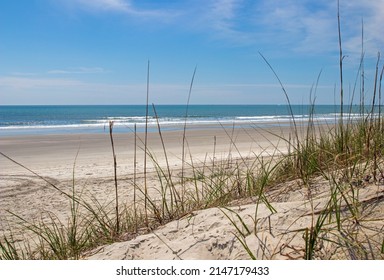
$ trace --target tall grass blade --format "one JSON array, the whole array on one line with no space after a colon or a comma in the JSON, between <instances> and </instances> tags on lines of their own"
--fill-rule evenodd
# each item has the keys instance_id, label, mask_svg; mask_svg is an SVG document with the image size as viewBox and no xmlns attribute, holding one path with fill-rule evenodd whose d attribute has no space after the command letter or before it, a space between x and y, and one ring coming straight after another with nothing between
<instances>
[{"instance_id":1,"label":"tall grass blade","mask_svg":"<svg viewBox=\"0 0 384 280\"><path fill-rule=\"evenodd\" d=\"M118 189L117 170L117 163L115 149L114 141L113 136L113 127L114 123L115 122L111 121L109 123L109 132L112 150L113 158L114 175L115 195L115 205L116 225L116 233L117 235L120 231L119 209L119 202Z\"/></svg>"},{"instance_id":2,"label":"tall grass blade","mask_svg":"<svg viewBox=\"0 0 384 280\"><path fill-rule=\"evenodd\" d=\"M144 151L144 204L145 218L145 222L147 227L149 226L148 215L147 207L148 199L147 178L147 158L148 138L148 117L149 111L148 113L149 105L149 87L150 67L150 63L148 60L147 71L147 81L146 102L146 109L145 126L145 130Z\"/></svg>"},{"instance_id":3,"label":"tall grass blade","mask_svg":"<svg viewBox=\"0 0 384 280\"><path fill-rule=\"evenodd\" d=\"M183 130L182 143L182 169L181 174L182 186L184 186L184 182L185 156L186 134L187 122L188 117L190 100L193 86L196 72L197 68L197 66L196 66L193 73L189 89L189 91L186 106L186 110L185 114Z\"/></svg>"},{"instance_id":4,"label":"tall grass blade","mask_svg":"<svg viewBox=\"0 0 384 280\"><path fill-rule=\"evenodd\" d=\"M134 127L134 156L133 161L134 159L133 168L134 168L133 173L133 200L134 214L135 232L139 231L138 230L138 225L137 206L137 161L137 125L135 122Z\"/></svg>"},{"instance_id":5,"label":"tall grass blade","mask_svg":"<svg viewBox=\"0 0 384 280\"><path fill-rule=\"evenodd\" d=\"M340 152L343 153L344 151L344 129L343 120L344 100L343 77L343 58L344 60L342 45L341 31L340 14L340 1L338 0L337 5L337 10L338 30L339 51L339 60L340 80L340 118L339 122L340 136L341 141L340 144Z\"/></svg>"}]
</instances>

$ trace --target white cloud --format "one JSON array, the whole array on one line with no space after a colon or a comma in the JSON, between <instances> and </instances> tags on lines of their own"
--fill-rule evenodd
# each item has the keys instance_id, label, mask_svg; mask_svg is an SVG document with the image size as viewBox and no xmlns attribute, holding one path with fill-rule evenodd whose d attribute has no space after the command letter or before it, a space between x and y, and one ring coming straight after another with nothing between
<instances>
[{"instance_id":1,"label":"white cloud","mask_svg":"<svg viewBox=\"0 0 384 280\"><path fill-rule=\"evenodd\" d=\"M83 84L82 82L76 80L62 79L56 79L36 78L16 77L8 76L0 77L0 87L4 87L14 89L20 89L43 88L48 88L46 87L52 88L74 86L79 86Z\"/></svg>"},{"instance_id":2,"label":"white cloud","mask_svg":"<svg viewBox=\"0 0 384 280\"><path fill-rule=\"evenodd\" d=\"M12 72L11 75L16 76L33 76L37 75L37 73L29 72Z\"/></svg>"},{"instance_id":3,"label":"white cloud","mask_svg":"<svg viewBox=\"0 0 384 280\"><path fill-rule=\"evenodd\" d=\"M60 79L17 77L5 76L7 77L0 77L0 98L6 104L77 104L145 104L146 84L114 84L91 82L85 82L80 80L70 79ZM214 85L200 84L194 85L191 103L210 103L214 104L221 103L225 104L244 103L244 104L261 102L268 103L279 102L284 103L284 96L278 83L264 84L247 84L236 83L232 84L220 84ZM150 103L161 104L185 104L187 97L189 88L189 84L161 84L155 83L150 85ZM311 87L311 84L284 84L286 88L294 93L292 97L295 102L299 102L303 99L308 98L308 93ZM329 92L330 88L327 86L319 86L317 89ZM232 100L235 93L236 101Z\"/></svg>"},{"instance_id":4,"label":"white cloud","mask_svg":"<svg viewBox=\"0 0 384 280\"><path fill-rule=\"evenodd\" d=\"M345 48L349 51L354 52L359 52L361 49L361 37L362 19L364 23L364 47L368 56L375 56L378 51L384 51L384 38L382 35L382 30L384 14L384 1L382 0L375 1L363 0L352 0L344 2L340 9L345 9L340 12L345 15L342 18L342 26L346 32Z\"/></svg>"},{"instance_id":5,"label":"white cloud","mask_svg":"<svg viewBox=\"0 0 384 280\"><path fill-rule=\"evenodd\" d=\"M302 53L319 53L332 51L336 50L337 44L337 23L336 10L332 11L333 7L329 1L322 1L320 0L315 2L306 0L269 0L265 0L255 7L255 12L254 23L257 27L258 31L258 39L262 42L268 41L269 44L274 44L279 48L285 48L281 50L286 52L291 50Z\"/></svg>"},{"instance_id":6,"label":"white cloud","mask_svg":"<svg viewBox=\"0 0 384 280\"><path fill-rule=\"evenodd\" d=\"M118 13L132 17L142 19L153 19L166 21L177 16L176 11L172 10L163 9L159 9L141 8L137 7L137 3L141 3L139 0L136 4L131 0L61 0L61 4L74 10L81 10L86 12L103 13Z\"/></svg>"},{"instance_id":7,"label":"white cloud","mask_svg":"<svg viewBox=\"0 0 384 280\"><path fill-rule=\"evenodd\" d=\"M122 0L71 0L73 1L78 5L84 8L88 8L96 10L112 11L123 12L131 12L132 8L130 2L129 2Z\"/></svg>"},{"instance_id":8,"label":"white cloud","mask_svg":"<svg viewBox=\"0 0 384 280\"><path fill-rule=\"evenodd\" d=\"M238 8L239 4L242 1L228 0L215 0L211 2L210 9L209 9L213 23L214 27L220 30L227 30L232 28L233 26L233 21L236 16L237 16L236 9Z\"/></svg>"},{"instance_id":9,"label":"white cloud","mask_svg":"<svg viewBox=\"0 0 384 280\"><path fill-rule=\"evenodd\" d=\"M115 84L92 82L86 82L74 79L31 78L25 77L19 77L5 76L0 78L0 100L5 104L144 104L145 100L146 84ZM185 103L188 90L188 85L167 84L151 84L150 93L150 102L159 103Z\"/></svg>"},{"instance_id":10,"label":"white cloud","mask_svg":"<svg viewBox=\"0 0 384 280\"><path fill-rule=\"evenodd\" d=\"M48 74L91 74L106 73L107 71L100 67L77 67L79 68L61 69L57 69L48 71Z\"/></svg>"},{"instance_id":11,"label":"white cloud","mask_svg":"<svg viewBox=\"0 0 384 280\"><path fill-rule=\"evenodd\" d=\"M291 51L302 53L330 53L338 51L337 10L337 1L321 0L316 1L306 0L262 0L258 1L244 0L211 0L203 2L204 8L200 12L201 29L212 33L216 37L240 44L253 45L259 47L273 45L284 52ZM341 0L340 6L343 46L346 52L357 54L361 51L361 21L364 17L365 41L365 46L367 53L376 54L384 45L384 38L382 34L382 20L384 16L384 1L354 0Z\"/></svg>"},{"instance_id":12,"label":"white cloud","mask_svg":"<svg viewBox=\"0 0 384 280\"><path fill-rule=\"evenodd\" d=\"M185 11L186 15L182 18L186 18L189 20L184 24L191 26L200 32L207 33L215 39L226 40L226 41L236 45L247 45L251 44L253 35L243 30L243 26L247 24L248 19L244 15L244 10L247 5L248 0L203 0L194 2L196 6L194 9L186 8ZM192 19L193 23L188 22Z\"/></svg>"},{"instance_id":13,"label":"white cloud","mask_svg":"<svg viewBox=\"0 0 384 280\"><path fill-rule=\"evenodd\" d=\"M384 43L384 39L381 34L382 19L384 16L384 1L380 0L379 3L371 1L351 0L347 1L340 1L340 19L343 54L349 57L349 62L358 63L360 56L362 45L362 21L364 21L364 49L366 57L375 57L378 51L383 51ZM324 5L315 9L310 5L306 3L306 11L301 15L302 33L292 37L296 39L297 47L293 49L300 52L333 53L338 53L338 34L337 11L337 0L330 3L325 3L328 1L323 0Z\"/></svg>"},{"instance_id":14,"label":"white cloud","mask_svg":"<svg viewBox=\"0 0 384 280\"><path fill-rule=\"evenodd\" d=\"M337 51L338 44L337 27L337 0L257 0L221 0L167 1L159 3L142 2L137 0L61 0L62 5L69 5L74 9L92 12L99 12L119 13L138 19L161 21L171 23L177 27L188 27L222 40L239 45L253 45L258 47L272 44L285 52L292 51L303 53L328 53ZM382 36L382 20L384 16L384 0L340 0L341 19L344 51L359 53L361 48L361 19L364 18L365 40L365 46L368 53L375 53L384 46L384 36Z\"/></svg>"}]
</instances>

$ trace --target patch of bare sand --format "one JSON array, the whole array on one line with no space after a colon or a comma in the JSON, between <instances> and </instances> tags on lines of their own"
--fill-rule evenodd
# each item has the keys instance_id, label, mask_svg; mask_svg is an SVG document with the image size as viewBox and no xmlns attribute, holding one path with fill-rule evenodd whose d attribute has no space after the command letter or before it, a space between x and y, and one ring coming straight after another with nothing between
<instances>
[{"instance_id":1,"label":"patch of bare sand","mask_svg":"<svg viewBox=\"0 0 384 280\"><path fill-rule=\"evenodd\" d=\"M255 217L256 206L255 202L237 206L233 206L226 209L213 208L194 212L187 216L162 226L151 233L139 236L129 241L116 243L98 248L89 253L87 258L95 260L116 259L120 260L127 259L170 259L208 259L217 260L240 259L250 259L250 255L239 240L246 244L253 255L258 259L304 259L305 247L304 235L319 218L329 201L330 195L329 184L323 180L313 185L316 193L310 200L302 187L293 190L291 185L282 186L289 188L291 192L276 190L270 194L271 203L276 212L272 213L266 205L258 205L257 216ZM384 254L380 252L383 240L384 202L384 186L370 184L360 189L359 198L359 225L347 215L348 207L345 202L340 205L344 229L342 233L337 231L334 215L332 221L327 219L316 246L315 258L328 259L374 258L370 255L363 255L361 248L365 248L367 252L373 252L375 258L383 258ZM235 223L240 230L236 230Z\"/></svg>"}]
</instances>

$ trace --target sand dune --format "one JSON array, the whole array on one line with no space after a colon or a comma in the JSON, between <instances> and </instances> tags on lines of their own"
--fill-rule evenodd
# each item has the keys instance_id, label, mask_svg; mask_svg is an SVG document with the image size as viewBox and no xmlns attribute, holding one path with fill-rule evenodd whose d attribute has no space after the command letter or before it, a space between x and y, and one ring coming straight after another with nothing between
<instances>
[{"instance_id":1,"label":"sand dune","mask_svg":"<svg viewBox=\"0 0 384 280\"><path fill-rule=\"evenodd\" d=\"M111 259L208 259L217 260L240 259L251 259L249 255L237 237L247 245L256 259L303 259L305 250L304 230L311 227L312 221L316 222L322 209L324 209L329 199L329 187L327 182L321 181L316 183L316 194L310 201L301 188L290 192L283 191L284 199L278 194L281 190L270 193L272 204L277 213L273 213L264 205L259 205L256 229L254 220L256 204L243 202L239 205L225 209L213 208L194 212L180 220L171 222L157 229L152 233L136 237L132 240L101 247L90 252L87 258L96 260ZM382 242L382 222L384 207L384 186L369 184L362 189L359 199L363 201L365 220L356 229L356 240L365 246L369 246L368 241L374 248ZM338 259L353 258L353 248L349 251L333 243L323 241L319 246L316 257L323 259ZM338 237L332 232L336 232L335 225L326 227L330 234L321 237L339 242ZM236 214L238 214L251 232L248 233ZM230 219L232 219L241 230L245 237L235 228ZM311 207L312 203L314 207L314 216ZM377 257L381 253L376 249ZM230 218L223 214L224 211ZM379 203L374 206L375 201Z\"/></svg>"}]
</instances>

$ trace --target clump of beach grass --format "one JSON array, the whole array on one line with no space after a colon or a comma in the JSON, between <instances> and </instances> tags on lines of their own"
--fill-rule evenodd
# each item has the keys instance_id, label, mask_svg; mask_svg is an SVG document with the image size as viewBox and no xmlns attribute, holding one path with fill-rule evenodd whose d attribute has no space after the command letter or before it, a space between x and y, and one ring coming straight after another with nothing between
<instances>
[{"instance_id":1,"label":"clump of beach grass","mask_svg":"<svg viewBox=\"0 0 384 280\"><path fill-rule=\"evenodd\" d=\"M300 133L300 129L296 123L291 109L292 126L294 139L281 139L288 144L289 153L283 155L274 167L278 182L283 178L296 179L300 180L302 187L308 189L308 199L311 204L312 223L307 227L302 229L303 247L295 249L303 251L302 258L307 259L322 258L321 252L325 243L333 245L333 253L329 258L335 257L349 259L382 259L384 239L380 227L369 226L370 222L384 223L383 217L375 218L369 218L369 205L382 202L384 197L382 194L370 199L364 200L360 199L359 192L365 183L380 184L384 183L383 164L384 147L383 136L383 123L381 93L381 83L384 70L384 65L379 71L380 53L378 55L374 80L372 99L369 105L365 103L360 104L360 117L356 119L352 115L353 99L350 106L344 105L343 72L343 55L341 41L340 20L338 11L338 21L340 60L340 115L335 124L325 125L316 124L313 119L315 105L313 101L304 133ZM330 188L329 196L324 208L320 210L315 209L311 192L313 179L321 177ZM248 253L250 258L255 259L253 251L246 242L244 230L237 226L234 218L228 216L235 228L235 235ZM275 71L266 59L262 57L277 78L286 97L289 108L291 108L289 96ZM252 233L245 226L242 217L235 215L246 230L248 236ZM256 236L258 200L255 212L255 228L253 232ZM367 95L364 91L359 95Z\"/></svg>"}]
</instances>

